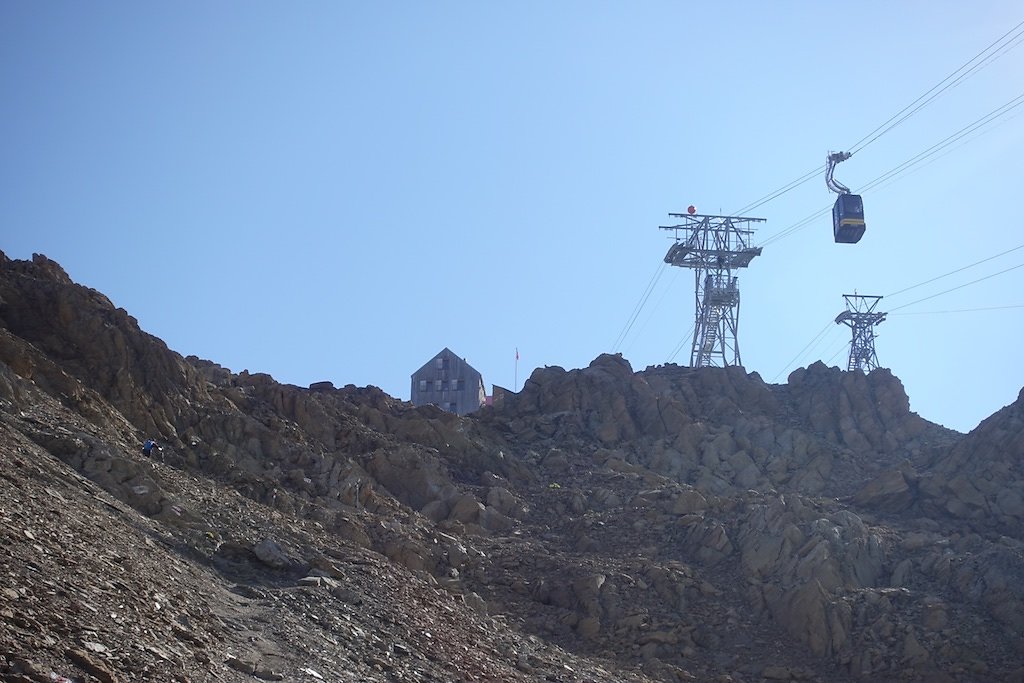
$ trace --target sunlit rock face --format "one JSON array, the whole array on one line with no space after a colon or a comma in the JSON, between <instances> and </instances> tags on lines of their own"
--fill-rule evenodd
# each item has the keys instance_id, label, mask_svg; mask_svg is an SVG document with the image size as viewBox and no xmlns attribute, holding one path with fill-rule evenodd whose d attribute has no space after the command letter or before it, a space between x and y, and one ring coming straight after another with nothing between
<instances>
[{"instance_id":1,"label":"sunlit rock face","mask_svg":"<svg viewBox=\"0 0 1024 683\"><path fill-rule=\"evenodd\" d=\"M1024 398L1003 409L963 436L914 415L901 382L887 370L849 373L817 363L772 386L740 367L693 369L670 365L634 370L622 356L602 354L584 369L538 368L518 392L468 417L411 405L374 388L282 385L266 373L233 370L170 350L100 293L74 283L59 265L43 256L16 262L0 254L0 549L0 678L7 680L338 680L669 681L855 680L1024 681L1021 644L1024 640ZM161 445L147 456L140 448L147 438Z\"/></svg>"}]
</instances>

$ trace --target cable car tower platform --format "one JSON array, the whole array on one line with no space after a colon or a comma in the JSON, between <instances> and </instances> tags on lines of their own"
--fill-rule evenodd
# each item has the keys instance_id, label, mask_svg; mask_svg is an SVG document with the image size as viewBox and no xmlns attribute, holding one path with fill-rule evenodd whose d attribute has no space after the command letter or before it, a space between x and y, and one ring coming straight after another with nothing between
<instances>
[{"instance_id":1,"label":"cable car tower platform","mask_svg":"<svg viewBox=\"0 0 1024 683\"><path fill-rule=\"evenodd\" d=\"M873 328L885 320L887 313L875 311L875 308L883 297L879 296L852 295L844 294L846 309L835 318L835 324L845 324L851 328L852 336L847 371L860 370L866 373L880 366L875 351L874 341L876 337Z\"/></svg>"},{"instance_id":2,"label":"cable car tower platform","mask_svg":"<svg viewBox=\"0 0 1024 683\"><path fill-rule=\"evenodd\" d=\"M682 219L680 224L659 228L674 231L674 242L663 259L669 265L692 269L695 274L695 318L690 367L701 367L741 365L738 337L738 327L740 298L736 271L748 267L753 259L761 254L762 248L749 246L753 229L747 225L757 222L765 222L763 218L706 215L698 215L691 206L688 214L670 213L670 217Z\"/></svg>"}]
</instances>

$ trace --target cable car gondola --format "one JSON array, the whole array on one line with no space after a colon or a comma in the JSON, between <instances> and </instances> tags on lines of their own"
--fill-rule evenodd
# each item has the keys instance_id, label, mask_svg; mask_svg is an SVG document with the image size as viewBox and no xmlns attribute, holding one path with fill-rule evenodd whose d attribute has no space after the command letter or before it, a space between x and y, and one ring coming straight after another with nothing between
<instances>
[{"instance_id":1,"label":"cable car gondola","mask_svg":"<svg viewBox=\"0 0 1024 683\"><path fill-rule=\"evenodd\" d=\"M860 195L852 194L849 188L832 178L835 165L849 158L853 153L840 152L827 154L826 183L829 189L839 194L833 208L833 222L834 242L839 243L857 243L862 237L866 229L862 199Z\"/></svg>"},{"instance_id":2,"label":"cable car gondola","mask_svg":"<svg viewBox=\"0 0 1024 683\"><path fill-rule=\"evenodd\" d=\"M845 193L838 196L833 208L834 242L839 243L857 243L862 237L866 229L864 218L862 199L860 195Z\"/></svg>"}]
</instances>

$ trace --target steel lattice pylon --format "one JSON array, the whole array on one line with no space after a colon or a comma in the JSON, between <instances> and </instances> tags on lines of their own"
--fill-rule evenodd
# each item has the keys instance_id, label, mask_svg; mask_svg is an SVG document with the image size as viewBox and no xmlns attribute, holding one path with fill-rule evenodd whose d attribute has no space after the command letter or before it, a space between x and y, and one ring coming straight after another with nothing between
<instances>
[{"instance_id":1,"label":"steel lattice pylon","mask_svg":"<svg viewBox=\"0 0 1024 683\"><path fill-rule=\"evenodd\" d=\"M753 232L747 225L754 222L764 222L764 218L759 218L670 213L669 216L684 219L681 224L660 228L675 231L675 240L664 259L667 264L693 269L695 273L695 320L690 365L694 367L741 365L738 337L738 326L740 297L735 270L748 267L753 258L761 254L762 248L750 246L750 237Z\"/></svg>"},{"instance_id":2,"label":"steel lattice pylon","mask_svg":"<svg viewBox=\"0 0 1024 683\"><path fill-rule=\"evenodd\" d=\"M860 370L867 372L879 367L874 344L875 334L873 328L885 320L887 314L874 310L883 296L866 296L854 294L855 295L843 295L846 302L846 309L835 318L836 324L845 324L851 328L852 335L847 371Z\"/></svg>"}]
</instances>

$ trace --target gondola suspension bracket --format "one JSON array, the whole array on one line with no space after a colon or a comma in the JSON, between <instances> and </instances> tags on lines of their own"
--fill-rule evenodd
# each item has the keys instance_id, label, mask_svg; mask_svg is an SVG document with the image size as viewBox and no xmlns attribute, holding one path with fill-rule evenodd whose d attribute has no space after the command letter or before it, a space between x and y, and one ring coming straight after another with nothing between
<instances>
[{"instance_id":1,"label":"gondola suspension bracket","mask_svg":"<svg viewBox=\"0 0 1024 683\"><path fill-rule=\"evenodd\" d=\"M831 152L827 155L826 182L827 187L832 191L841 195L850 193L850 189L834 179L833 175L836 164L846 160L852 156L852 152Z\"/></svg>"}]
</instances>

